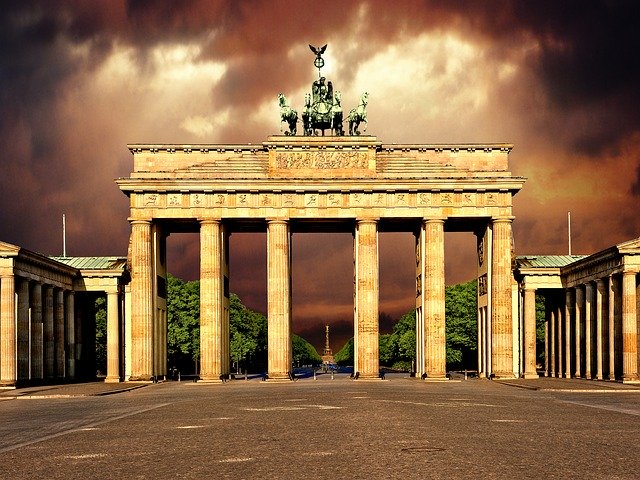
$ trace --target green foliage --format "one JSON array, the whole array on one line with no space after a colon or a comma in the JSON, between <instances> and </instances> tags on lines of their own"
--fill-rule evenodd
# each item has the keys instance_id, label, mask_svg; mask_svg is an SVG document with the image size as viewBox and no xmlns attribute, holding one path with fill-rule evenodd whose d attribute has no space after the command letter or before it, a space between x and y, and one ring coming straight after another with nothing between
<instances>
[{"instance_id":1,"label":"green foliage","mask_svg":"<svg viewBox=\"0 0 640 480\"><path fill-rule=\"evenodd\" d=\"M448 368L471 368L476 362L477 340L477 291L476 279L468 282L447 287L445 291L445 307L446 355Z\"/></svg>"},{"instance_id":2,"label":"green foliage","mask_svg":"<svg viewBox=\"0 0 640 480\"><path fill-rule=\"evenodd\" d=\"M314 347L308 342L301 337L293 333L292 338L293 357L294 365L298 366L307 365L317 365L322 363L322 359Z\"/></svg>"},{"instance_id":3,"label":"green foliage","mask_svg":"<svg viewBox=\"0 0 640 480\"><path fill-rule=\"evenodd\" d=\"M96 368L103 373L106 373L107 354L107 343L106 298L103 296L99 296L95 302L95 326L96 330L95 334Z\"/></svg>"},{"instance_id":4,"label":"green foliage","mask_svg":"<svg viewBox=\"0 0 640 480\"><path fill-rule=\"evenodd\" d=\"M181 363L181 359L188 358L196 361L199 357L200 335L199 320L200 308L199 281L186 282L169 274L168 279L167 302L168 328L168 354L173 363Z\"/></svg>"},{"instance_id":5,"label":"green foliage","mask_svg":"<svg viewBox=\"0 0 640 480\"><path fill-rule=\"evenodd\" d=\"M334 355L334 359L338 365L342 365L345 366L354 364L354 339L352 338Z\"/></svg>"},{"instance_id":6,"label":"green foliage","mask_svg":"<svg viewBox=\"0 0 640 480\"><path fill-rule=\"evenodd\" d=\"M241 302L237 295L231 294L229 299L230 303L229 311L230 353L231 358L239 372L241 366L248 368L264 367L266 365L267 345L267 320L265 316L246 308Z\"/></svg>"}]
</instances>

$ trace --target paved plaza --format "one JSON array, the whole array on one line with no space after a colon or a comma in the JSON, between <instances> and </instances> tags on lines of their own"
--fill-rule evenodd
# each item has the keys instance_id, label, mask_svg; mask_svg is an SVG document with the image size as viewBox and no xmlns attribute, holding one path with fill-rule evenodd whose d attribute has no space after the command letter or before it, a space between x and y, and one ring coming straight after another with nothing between
<instances>
[{"instance_id":1,"label":"paved plaza","mask_svg":"<svg viewBox=\"0 0 640 480\"><path fill-rule=\"evenodd\" d=\"M608 382L548 379L504 382L475 380L428 383L391 374L386 381L353 381L342 375L326 375L285 384L238 380L216 385L175 382L142 385L97 383L4 391L0 395L0 461L3 478L404 478L637 478L640 467L640 388Z\"/></svg>"}]
</instances>

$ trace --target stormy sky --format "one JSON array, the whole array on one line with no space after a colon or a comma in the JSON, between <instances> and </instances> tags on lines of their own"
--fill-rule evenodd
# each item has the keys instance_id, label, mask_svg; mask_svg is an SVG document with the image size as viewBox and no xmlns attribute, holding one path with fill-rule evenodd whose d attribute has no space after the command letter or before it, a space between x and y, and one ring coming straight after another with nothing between
<instances>
[{"instance_id":1,"label":"stormy sky","mask_svg":"<svg viewBox=\"0 0 640 480\"><path fill-rule=\"evenodd\" d=\"M81 1L23 1L0 1L0 239L45 254L62 254L61 215L67 214L67 255L126 255L129 230L128 201L112 180L132 172L132 158L126 143L259 143L280 130L276 96L281 91L298 110L317 73L307 44L328 45L323 72L342 93L344 109L352 108L362 92L369 91L369 132L385 143L436 143L507 142L516 145L510 157L511 172L529 179L514 201L516 254L567 254L567 211L571 211L573 253L591 253L640 235L640 3L632 1L361 1ZM335 336L332 345L336 351L352 330L352 240L349 234L299 234L293 238L294 329L322 348L324 322L331 323ZM413 307L413 239L409 234L381 234L381 310L394 319ZM232 236L231 288L248 306L265 312L266 294L265 235L237 234ZM446 234L447 284L474 277L474 241L471 234ZM169 269L185 279L197 278L199 244L196 234L169 237Z\"/></svg>"}]
</instances>

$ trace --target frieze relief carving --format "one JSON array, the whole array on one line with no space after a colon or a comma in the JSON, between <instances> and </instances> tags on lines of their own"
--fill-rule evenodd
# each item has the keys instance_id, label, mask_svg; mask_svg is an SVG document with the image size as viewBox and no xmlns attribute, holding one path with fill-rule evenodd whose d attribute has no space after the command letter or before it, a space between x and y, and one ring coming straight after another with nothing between
<instances>
[{"instance_id":1,"label":"frieze relief carving","mask_svg":"<svg viewBox=\"0 0 640 480\"><path fill-rule=\"evenodd\" d=\"M289 152L277 152L275 159L275 167L280 169L369 169L367 152L342 150L336 151L324 151Z\"/></svg>"},{"instance_id":2,"label":"frieze relief carving","mask_svg":"<svg viewBox=\"0 0 640 480\"><path fill-rule=\"evenodd\" d=\"M147 193L137 196L136 204L138 208L250 208L346 208L446 208L458 206L476 208L497 207L510 199L504 199L499 192L431 192L399 191L373 192L369 191L323 192L298 191L294 192L231 192L224 193L210 192L184 193Z\"/></svg>"},{"instance_id":3,"label":"frieze relief carving","mask_svg":"<svg viewBox=\"0 0 640 480\"><path fill-rule=\"evenodd\" d=\"M167 195L167 206L170 207L180 207L182 204L182 194L172 193Z\"/></svg>"}]
</instances>

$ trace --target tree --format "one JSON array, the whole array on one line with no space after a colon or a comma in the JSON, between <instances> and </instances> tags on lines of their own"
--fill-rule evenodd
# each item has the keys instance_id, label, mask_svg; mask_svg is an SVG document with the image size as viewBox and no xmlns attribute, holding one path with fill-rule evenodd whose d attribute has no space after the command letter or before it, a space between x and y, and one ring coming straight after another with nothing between
<instances>
[{"instance_id":1,"label":"tree","mask_svg":"<svg viewBox=\"0 0 640 480\"><path fill-rule=\"evenodd\" d=\"M244 306L237 295L231 294L229 299L230 305L229 309L230 333L230 355L239 372L241 362L247 368L265 368L267 361L267 320L265 316L249 309Z\"/></svg>"},{"instance_id":2,"label":"tree","mask_svg":"<svg viewBox=\"0 0 640 480\"><path fill-rule=\"evenodd\" d=\"M106 310L106 299L103 295L96 298L95 305L95 324L96 332L95 330L96 368L106 374L107 354L107 333Z\"/></svg>"},{"instance_id":3,"label":"tree","mask_svg":"<svg viewBox=\"0 0 640 480\"><path fill-rule=\"evenodd\" d=\"M169 274L168 279L167 302L168 330L168 352L170 361L184 371L191 362L197 362L199 358L200 335L199 320L200 301L199 281L186 282Z\"/></svg>"},{"instance_id":4,"label":"tree","mask_svg":"<svg viewBox=\"0 0 640 480\"><path fill-rule=\"evenodd\" d=\"M301 337L293 333L292 338L293 357L294 365L298 366L307 365L317 365L322 363L322 358L311 344Z\"/></svg>"},{"instance_id":5,"label":"tree","mask_svg":"<svg viewBox=\"0 0 640 480\"><path fill-rule=\"evenodd\" d=\"M347 343L334 355L334 359L337 364L345 366L354 364L354 339L352 338L347 341Z\"/></svg>"},{"instance_id":6,"label":"tree","mask_svg":"<svg viewBox=\"0 0 640 480\"><path fill-rule=\"evenodd\" d=\"M448 368L469 368L477 362L477 293L476 279L468 282L447 287L445 293L445 308L446 352Z\"/></svg>"}]
</instances>

